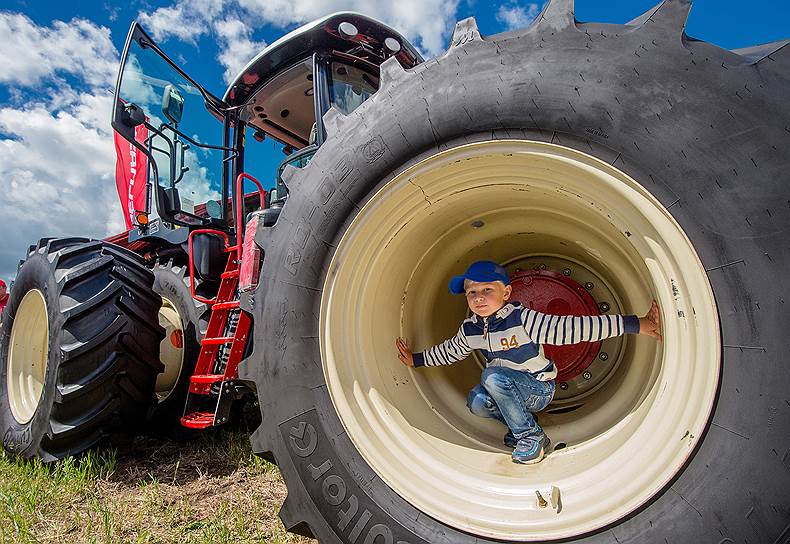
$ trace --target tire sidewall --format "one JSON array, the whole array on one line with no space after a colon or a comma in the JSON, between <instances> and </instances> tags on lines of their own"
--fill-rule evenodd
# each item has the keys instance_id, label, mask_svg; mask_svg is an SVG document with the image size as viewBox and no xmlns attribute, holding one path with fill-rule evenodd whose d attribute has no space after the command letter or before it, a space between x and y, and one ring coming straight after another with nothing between
<instances>
[{"instance_id":1,"label":"tire sidewall","mask_svg":"<svg viewBox=\"0 0 790 544\"><path fill-rule=\"evenodd\" d=\"M64 321L59 302L59 287L55 280L51 264L43 253L34 253L20 266L6 309L6 318L3 323L0 341L0 359L3 363L0 373L0 428L4 448L8 451L26 458L38 456L40 442L49 429L49 418L57 391L57 379L60 361L59 339ZM49 334L48 343L48 358L44 387L40 401L30 421L21 425L11 413L8 389L8 355L14 318L24 296L33 289L41 290L47 307Z\"/></svg>"}]
</instances>

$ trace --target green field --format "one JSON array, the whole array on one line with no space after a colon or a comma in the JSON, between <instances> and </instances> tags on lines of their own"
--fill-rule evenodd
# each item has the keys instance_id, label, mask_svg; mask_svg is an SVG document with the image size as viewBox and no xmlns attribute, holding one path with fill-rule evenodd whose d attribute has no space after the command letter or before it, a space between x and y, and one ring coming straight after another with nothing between
<instances>
[{"instance_id":1,"label":"green field","mask_svg":"<svg viewBox=\"0 0 790 544\"><path fill-rule=\"evenodd\" d=\"M310 543L315 541L286 533L276 514L287 492L276 466L252 454L246 433L228 431L185 443L140 438L121 450L99 449L82 456L47 465L14 459L4 454L0 459L0 543L199 543L249 542L272 543Z\"/></svg>"}]
</instances>

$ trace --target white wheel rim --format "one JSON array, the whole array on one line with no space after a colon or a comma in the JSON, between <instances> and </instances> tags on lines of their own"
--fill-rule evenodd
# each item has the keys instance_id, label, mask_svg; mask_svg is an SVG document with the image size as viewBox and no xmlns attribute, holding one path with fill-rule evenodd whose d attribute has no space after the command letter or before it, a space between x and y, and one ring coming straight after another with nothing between
<instances>
[{"instance_id":1,"label":"white wheel rim","mask_svg":"<svg viewBox=\"0 0 790 544\"><path fill-rule=\"evenodd\" d=\"M175 388L182 370L184 359L184 332L181 317L172 301L162 296L162 306L159 312L159 323L165 330L165 336L160 343L160 361L164 364L164 369L157 377L155 388L158 401L161 402L168 398Z\"/></svg>"},{"instance_id":2,"label":"white wheel rim","mask_svg":"<svg viewBox=\"0 0 790 544\"><path fill-rule=\"evenodd\" d=\"M320 313L322 362L330 396L350 439L367 462L392 489L424 513L471 534L508 540L530 541L577 536L617 521L656 495L686 463L709 419L718 386L721 347L717 311L706 273L688 238L666 209L642 185L615 168L589 155L561 146L530 141L511 140L470 144L436 154L403 172L380 188L364 205L339 243L324 286ZM645 313L653 296L661 305L665 339L661 345L647 337L627 337L615 375L575 412L538 416L552 442L569 444L532 467L513 464L501 441L503 425L471 415L465 405L465 393L479 380L479 370L472 360L441 369L407 369L396 359L395 336L407 336L418 350L453 336L465 314L465 301L447 293L446 281L473 260L487 258L503 262L532 254L565 256L592 265L609 280L629 313ZM554 487L559 490L562 510L539 507L535 491L548 500ZM484 228L469 227L480 220Z\"/></svg>"},{"instance_id":3,"label":"white wheel rim","mask_svg":"<svg viewBox=\"0 0 790 544\"><path fill-rule=\"evenodd\" d=\"M21 302L14 318L9 346L7 376L7 385L10 408L13 416L18 423L25 424L31 420L39 404L44 388L48 360L49 330L47 308L43 293L35 289L26 293Z\"/></svg>"}]
</instances>

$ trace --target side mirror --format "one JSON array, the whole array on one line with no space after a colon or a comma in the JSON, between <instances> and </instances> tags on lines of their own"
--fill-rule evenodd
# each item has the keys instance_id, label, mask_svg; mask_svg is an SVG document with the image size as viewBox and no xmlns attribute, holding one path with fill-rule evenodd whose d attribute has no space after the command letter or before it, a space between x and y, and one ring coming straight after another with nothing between
<instances>
[{"instance_id":1,"label":"side mirror","mask_svg":"<svg viewBox=\"0 0 790 544\"><path fill-rule=\"evenodd\" d=\"M208 200L205 204L206 211L209 217L216 219L221 218L222 214L222 208L219 202L212 200Z\"/></svg>"},{"instance_id":2,"label":"side mirror","mask_svg":"<svg viewBox=\"0 0 790 544\"><path fill-rule=\"evenodd\" d=\"M174 84L167 84L164 89L162 101L162 110L164 115L177 126L182 117L184 104L184 98Z\"/></svg>"}]
</instances>

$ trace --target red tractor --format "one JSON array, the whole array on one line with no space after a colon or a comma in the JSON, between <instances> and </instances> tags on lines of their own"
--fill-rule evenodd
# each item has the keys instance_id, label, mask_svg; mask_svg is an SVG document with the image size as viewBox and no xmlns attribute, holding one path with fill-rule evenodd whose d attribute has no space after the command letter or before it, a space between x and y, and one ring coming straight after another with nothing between
<instances>
[{"instance_id":1,"label":"red tractor","mask_svg":"<svg viewBox=\"0 0 790 544\"><path fill-rule=\"evenodd\" d=\"M790 137L790 50L785 41L730 52L684 34L688 2L668 0L625 25L578 22L570 0L553 0L529 28L482 38L472 18L458 23L447 53L427 61L394 29L356 13L335 13L296 30L270 45L246 66L220 99L192 79L134 23L121 62L112 123L146 182L126 207L134 228L108 240L42 239L21 264L0 327L0 422L5 450L26 457L54 461L120 436L222 426L244 402L259 408L262 423L251 436L253 450L277 463L290 492L279 514L288 530L329 542L446 543L565 540L590 542L783 541L790 526L790 426L788 337L780 328L790 294L779 278L788 268ZM665 342L622 337L545 354L560 366L556 395L540 419L556 448L543 462L530 468L511 463L497 422L470 417L465 395L478 382L483 362L476 354L448 369L411 369L399 363L393 339L406 335L419 350L452 335L467 313L465 302L445 292L447 279L478 259L496 260L510 272L516 298L538 310L566 314L634 313L659 300ZM257 171L272 139L289 153L273 178Z\"/></svg>"}]
</instances>

